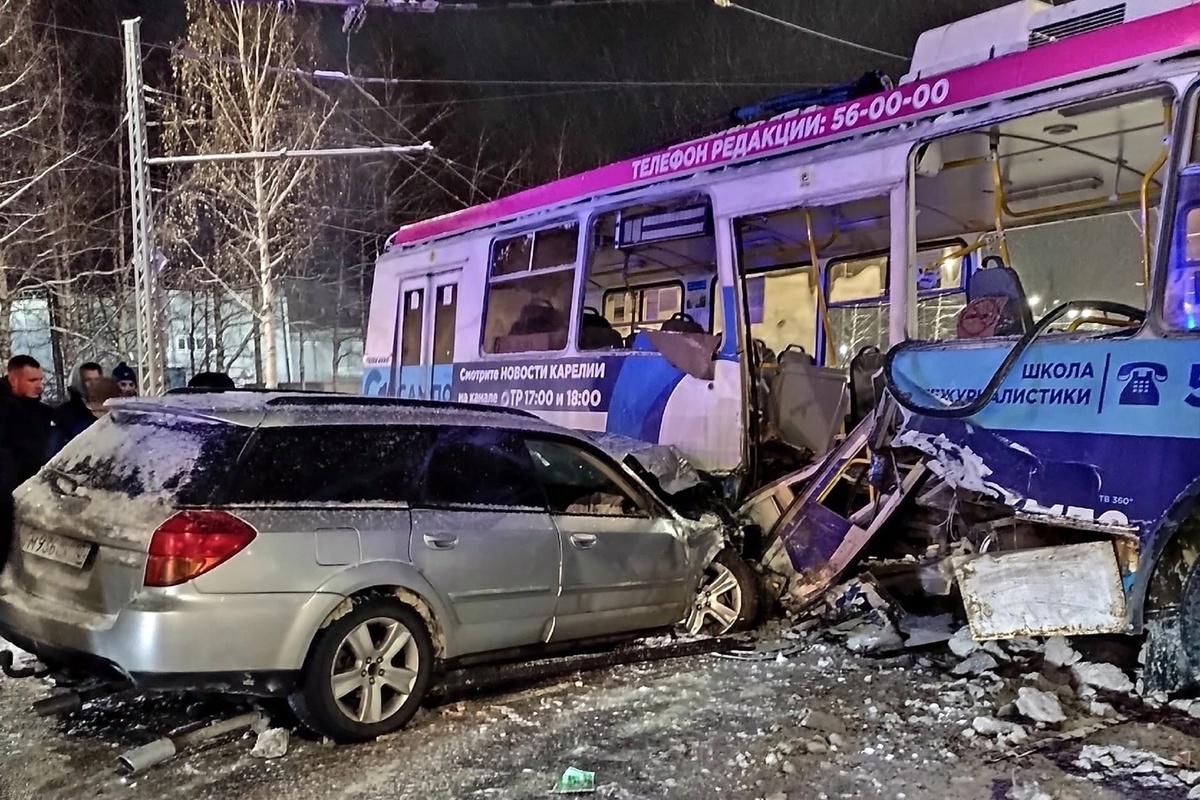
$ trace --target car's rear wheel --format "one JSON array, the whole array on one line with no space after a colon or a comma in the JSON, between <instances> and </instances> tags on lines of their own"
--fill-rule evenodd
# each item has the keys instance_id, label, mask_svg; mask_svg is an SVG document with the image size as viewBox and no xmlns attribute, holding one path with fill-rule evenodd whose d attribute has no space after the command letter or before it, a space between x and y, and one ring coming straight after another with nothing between
<instances>
[{"instance_id":1,"label":"car's rear wheel","mask_svg":"<svg viewBox=\"0 0 1200 800\"><path fill-rule=\"evenodd\" d=\"M694 634L720 635L750 629L758 620L760 592L758 577L754 571L735 550L728 548L717 555L705 572L685 626L688 632Z\"/></svg>"},{"instance_id":2,"label":"car's rear wheel","mask_svg":"<svg viewBox=\"0 0 1200 800\"><path fill-rule=\"evenodd\" d=\"M316 732L342 743L367 741L402 728L414 716L430 686L434 663L434 648L422 618L411 608L393 599L380 598L359 602L351 612L333 622L318 635L309 654L301 684L288 702L302 723Z\"/></svg>"}]
</instances>

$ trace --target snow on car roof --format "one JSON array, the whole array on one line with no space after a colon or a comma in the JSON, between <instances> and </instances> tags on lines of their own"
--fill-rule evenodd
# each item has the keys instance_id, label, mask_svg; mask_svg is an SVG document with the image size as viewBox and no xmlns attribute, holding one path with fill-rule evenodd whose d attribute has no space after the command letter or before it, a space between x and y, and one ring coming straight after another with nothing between
<instances>
[{"instance_id":1,"label":"snow on car roof","mask_svg":"<svg viewBox=\"0 0 1200 800\"><path fill-rule=\"evenodd\" d=\"M241 425L432 424L481 425L568 435L579 438L576 432L553 424L531 414L513 409L444 402L315 393L234 390L188 392L152 398L135 398L109 401L112 410L177 415Z\"/></svg>"}]
</instances>

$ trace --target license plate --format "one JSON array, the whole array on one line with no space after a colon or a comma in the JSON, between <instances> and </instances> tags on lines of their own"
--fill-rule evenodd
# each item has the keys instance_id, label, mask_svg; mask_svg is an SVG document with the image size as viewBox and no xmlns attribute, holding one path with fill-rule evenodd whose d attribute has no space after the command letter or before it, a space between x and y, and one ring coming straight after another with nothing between
<instances>
[{"instance_id":1,"label":"license plate","mask_svg":"<svg viewBox=\"0 0 1200 800\"><path fill-rule=\"evenodd\" d=\"M58 536L42 534L22 537L22 550L27 553L71 566L81 570L91 551L91 545L77 542Z\"/></svg>"}]
</instances>

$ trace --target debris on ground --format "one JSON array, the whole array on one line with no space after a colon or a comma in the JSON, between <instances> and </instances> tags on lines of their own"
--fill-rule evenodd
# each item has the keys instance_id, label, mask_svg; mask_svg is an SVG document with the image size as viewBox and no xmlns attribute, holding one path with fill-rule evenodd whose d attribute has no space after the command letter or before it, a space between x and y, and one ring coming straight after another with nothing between
<instances>
[{"instance_id":1,"label":"debris on ground","mask_svg":"<svg viewBox=\"0 0 1200 800\"><path fill-rule=\"evenodd\" d=\"M269 728L259 733L250 755L257 758L270 759L280 758L287 754L290 738L290 732L284 728Z\"/></svg>"},{"instance_id":2,"label":"debris on ground","mask_svg":"<svg viewBox=\"0 0 1200 800\"><path fill-rule=\"evenodd\" d=\"M953 634L947 643L952 653L959 658L966 658L979 649L979 644L974 640L968 627L962 627Z\"/></svg>"},{"instance_id":3,"label":"debris on ground","mask_svg":"<svg viewBox=\"0 0 1200 800\"><path fill-rule=\"evenodd\" d=\"M831 734L846 735L848 731L844 721L827 713L811 709L806 709L800 714L799 725L822 733Z\"/></svg>"},{"instance_id":4,"label":"debris on ground","mask_svg":"<svg viewBox=\"0 0 1200 800\"><path fill-rule=\"evenodd\" d=\"M1127 694L1133 692L1135 687L1133 681L1116 665L1105 663L1079 662L1071 666L1071 673L1079 683L1096 689Z\"/></svg>"},{"instance_id":5,"label":"debris on ground","mask_svg":"<svg viewBox=\"0 0 1200 800\"><path fill-rule=\"evenodd\" d=\"M1117 745L1104 745L1086 744L1074 763L1079 767L1087 771L1088 780L1100 780L1103 775L1119 776L1144 788L1181 789L1190 785L1184 777L1191 778L1193 784L1200 774L1184 770L1179 762L1165 758L1147 750L1132 749Z\"/></svg>"},{"instance_id":6,"label":"debris on ground","mask_svg":"<svg viewBox=\"0 0 1200 800\"><path fill-rule=\"evenodd\" d=\"M953 675L978 676L995 669L999 664L995 657L989 653L982 651L976 651L951 669Z\"/></svg>"},{"instance_id":7,"label":"debris on ground","mask_svg":"<svg viewBox=\"0 0 1200 800\"><path fill-rule=\"evenodd\" d=\"M1016 703L1016 708L1021 714L1035 722L1054 724L1060 723L1067 720L1057 696L1031 687L1024 686L1019 688Z\"/></svg>"},{"instance_id":8,"label":"debris on ground","mask_svg":"<svg viewBox=\"0 0 1200 800\"><path fill-rule=\"evenodd\" d=\"M1074 650L1063 637L1052 637L1046 641L1044 652L1044 660L1046 664L1061 668L1068 668L1082 660L1081 654Z\"/></svg>"},{"instance_id":9,"label":"debris on ground","mask_svg":"<svg viewBox=\"0 0 1200 800\"><path fill-rule=\"evenodd\" d=\"M596 791L595 776L593 772L584 771L572 766L567 769L555 784L551 791L554 793L565 794L588 793ZM605 796L609 796L606 792Z\"/></svg>"},{"instance_id":10,"label":"debris on ground","mask_svg":"<svg viewBox=\"0 0 1200 800\"><path fill-rule=\"evenodd\" d=\"M1042 790L1038 782L1034 781L1029 783L1015 782L1005 796L1007 800L1054 800L1053 797Z\"/></svg>"}]
</instances>

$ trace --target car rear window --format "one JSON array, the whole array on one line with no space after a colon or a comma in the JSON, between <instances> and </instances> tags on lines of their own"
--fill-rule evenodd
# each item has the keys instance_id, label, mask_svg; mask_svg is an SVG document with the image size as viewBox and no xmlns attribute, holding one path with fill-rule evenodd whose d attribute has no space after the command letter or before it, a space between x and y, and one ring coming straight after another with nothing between
<instances>
[{"instance_id":1,"label":"car rear window","mask_svg":"<svg viewBox=\"0 0 1200 800\"><path fill-rule=\"evenodd\" d=\"M335 425L261 428L256 432L230 488L229 502L245 504L297 503L406 503L412 501L416 482L431 441L432 432L412 426L378 426Z\"/></svg>"},{"instance_id":2,"label":"car rear window","mask_svg":"<svg viewBox=\"0 0 1200 800\"><path fill-rule=\"evenodd\" d=\"M250 430L241 426L155 414L126 413L108 415L72 441L49 462L48 467L90 489L123 494L131 497L162 494L169 495L180 505L204 505L211 502L222 480L246 443Z\"/></svg>"}]
</instances>

